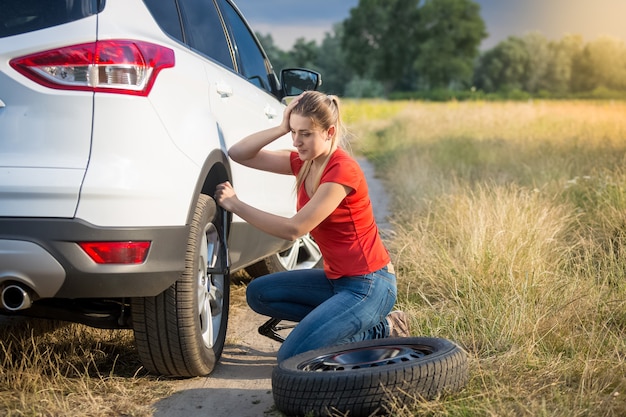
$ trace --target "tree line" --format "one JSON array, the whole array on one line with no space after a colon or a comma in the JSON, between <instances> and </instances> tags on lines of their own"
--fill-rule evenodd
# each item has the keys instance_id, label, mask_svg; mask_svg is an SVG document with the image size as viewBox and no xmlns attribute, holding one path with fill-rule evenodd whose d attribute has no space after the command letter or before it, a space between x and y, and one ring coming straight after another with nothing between
<instances>
[{"instance_id":1,"label":"tree line","mask_svg":"<svg viewBox=\"0 0 626 417\"><path fill-rule=\"evenodd\" d=\"M479 4L469 0L361 0L345 20L336 24L320 43L302 38L297 39L291 50L285 51L276 46L271 35L257 34L275 68L304 67L321 72L323 80L322 91L347 97L427 98L431 99L509 97L545 97L562 98L580 97L619 98L626 97L626 44L621 40L606 35L586 44L580 35L571 34L553 42L537 32L518 37L512 36L483 52L478 48L487 35Z\"/></svg>"}]
</instances>

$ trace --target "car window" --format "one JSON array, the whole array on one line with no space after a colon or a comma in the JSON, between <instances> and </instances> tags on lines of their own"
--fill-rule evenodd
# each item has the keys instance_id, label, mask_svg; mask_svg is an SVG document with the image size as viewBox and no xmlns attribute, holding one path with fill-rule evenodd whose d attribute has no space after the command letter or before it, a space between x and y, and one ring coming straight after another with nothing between
<instances>
[{"instance_id":1,"label":"car window","mask_svg":"<svg viewBox=\"0 0 626 417\"><path fill-rule=\"evenodd\" d=\"M268 73L265 57L254 36L235 8L228 2L224 0L218 0L221 10L225 14L230 26L234 39L236 55L239 65L239 72L251 82L259 87L271 92Z\"/></svg>"},{"instance_id":2,"label":"car window","mask_svg":"<svg viewBox=\"0 0 626 417\"><path fill-rule=\"evenodd\" d=\"M186 39L186 43L194 49L216 60L231 69L234 69L234 66L229 46L220 17L212 0L179 0L180 11L183 22Z\"/></svg>"},{"instance_id":3,"label":"car window","mask_svg":"<svg viewBox=\"0 0 626 417\"><path fill-rule=\"evenodd\" d=\"M59 25L81 19L96 14L105 2L101 0L3 0L0 4L0 37L6 37Z\"/></svg>"},{"instance_id":4,"label":"car window","mask_svg":"<svg viewBox=\"0 0 626 417\"><path fill-rule=\"evenodd\" d=\"M176 0L144 0L144 2L150 11L158 25L160 26L163 31L176 39L177 39L184 43L184 41L180 18L176 4Z\"/></svg>"}]
</instances>

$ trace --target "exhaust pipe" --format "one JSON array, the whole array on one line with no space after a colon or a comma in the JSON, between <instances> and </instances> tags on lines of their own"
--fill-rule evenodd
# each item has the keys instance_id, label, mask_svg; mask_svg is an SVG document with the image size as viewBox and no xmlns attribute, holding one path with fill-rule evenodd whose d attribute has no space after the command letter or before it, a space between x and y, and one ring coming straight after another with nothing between
<instances>
[{"instance_id":1,"label":"exhaust pipe","mask_svg":"<svg viewBox=\"0 0 626 417\"><path fill-rule=\"evenodd\" d=\"M2 291L0 299L1 304L4 309L11 311L16 311L32 307L32 301L30 295L28 291L22 287L18 285L7 285Z\"/></svg>"}]
</instances>

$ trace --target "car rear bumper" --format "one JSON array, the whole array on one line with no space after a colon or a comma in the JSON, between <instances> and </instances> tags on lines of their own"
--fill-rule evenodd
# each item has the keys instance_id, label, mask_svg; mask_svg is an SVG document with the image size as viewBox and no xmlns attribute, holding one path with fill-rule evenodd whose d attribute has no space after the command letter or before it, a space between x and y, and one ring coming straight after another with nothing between
<instances>
[{"instance_id":1,"label":"car rear bumper","mask_svg":"<svg viewBox=\"0 0 626 417\"><path fill-rule=\"evenodd\" d=\"M179 278L184 268L185 252L189 230L188 226L180 226L149 228L101 228L77 219L0 218L0 288L10 284L18 284L28 289L34 298L92 298L153 296L159 294ZM151 241L151 246L145 262L135 265L109 264L105 265L95 264L76 243L85 241Z\"/></svg>"}]
</instances>

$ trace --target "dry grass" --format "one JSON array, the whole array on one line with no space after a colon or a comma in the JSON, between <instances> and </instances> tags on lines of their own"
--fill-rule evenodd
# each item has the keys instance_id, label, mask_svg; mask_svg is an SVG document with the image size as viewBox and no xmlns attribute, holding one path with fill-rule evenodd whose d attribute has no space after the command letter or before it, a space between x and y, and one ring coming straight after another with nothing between
<instances>
[{"instance_id":1,"label":"dry grass","mask_svg":"<svg viewBox=\"0 0 626 417\"><path fill-rule=\"evenodd\" d=\"M133 344L132 332L128 331L116 331L93 329L81 325L31 320L14 319L8 325L5 319L1 328L0 357L0 416L150 416L153 412L151 403L170 392L167 383L146 374L138 360Z\"/></svg>"},{"instance_id":2,"label":"dry grass","mask_svg":"<svg viewBox=\"0 0 626 417\"><path fill-rule=\"evenodd\" d=\"M400 305L412 315L412 330L416 334L450 338L465 347L471 354L471 381L464 391L443 400L397 409L397 416L626 416L626 175L626 105L622 103L594 102L467 103L430 104L408 103L384 123L361 121L351 125L356 136L362 138L357 147L374 161L391 190L394 232L389 244L399 271ZM351 112L358 113L359 103L348 103Z\"/></svg>"}]
</instances>

